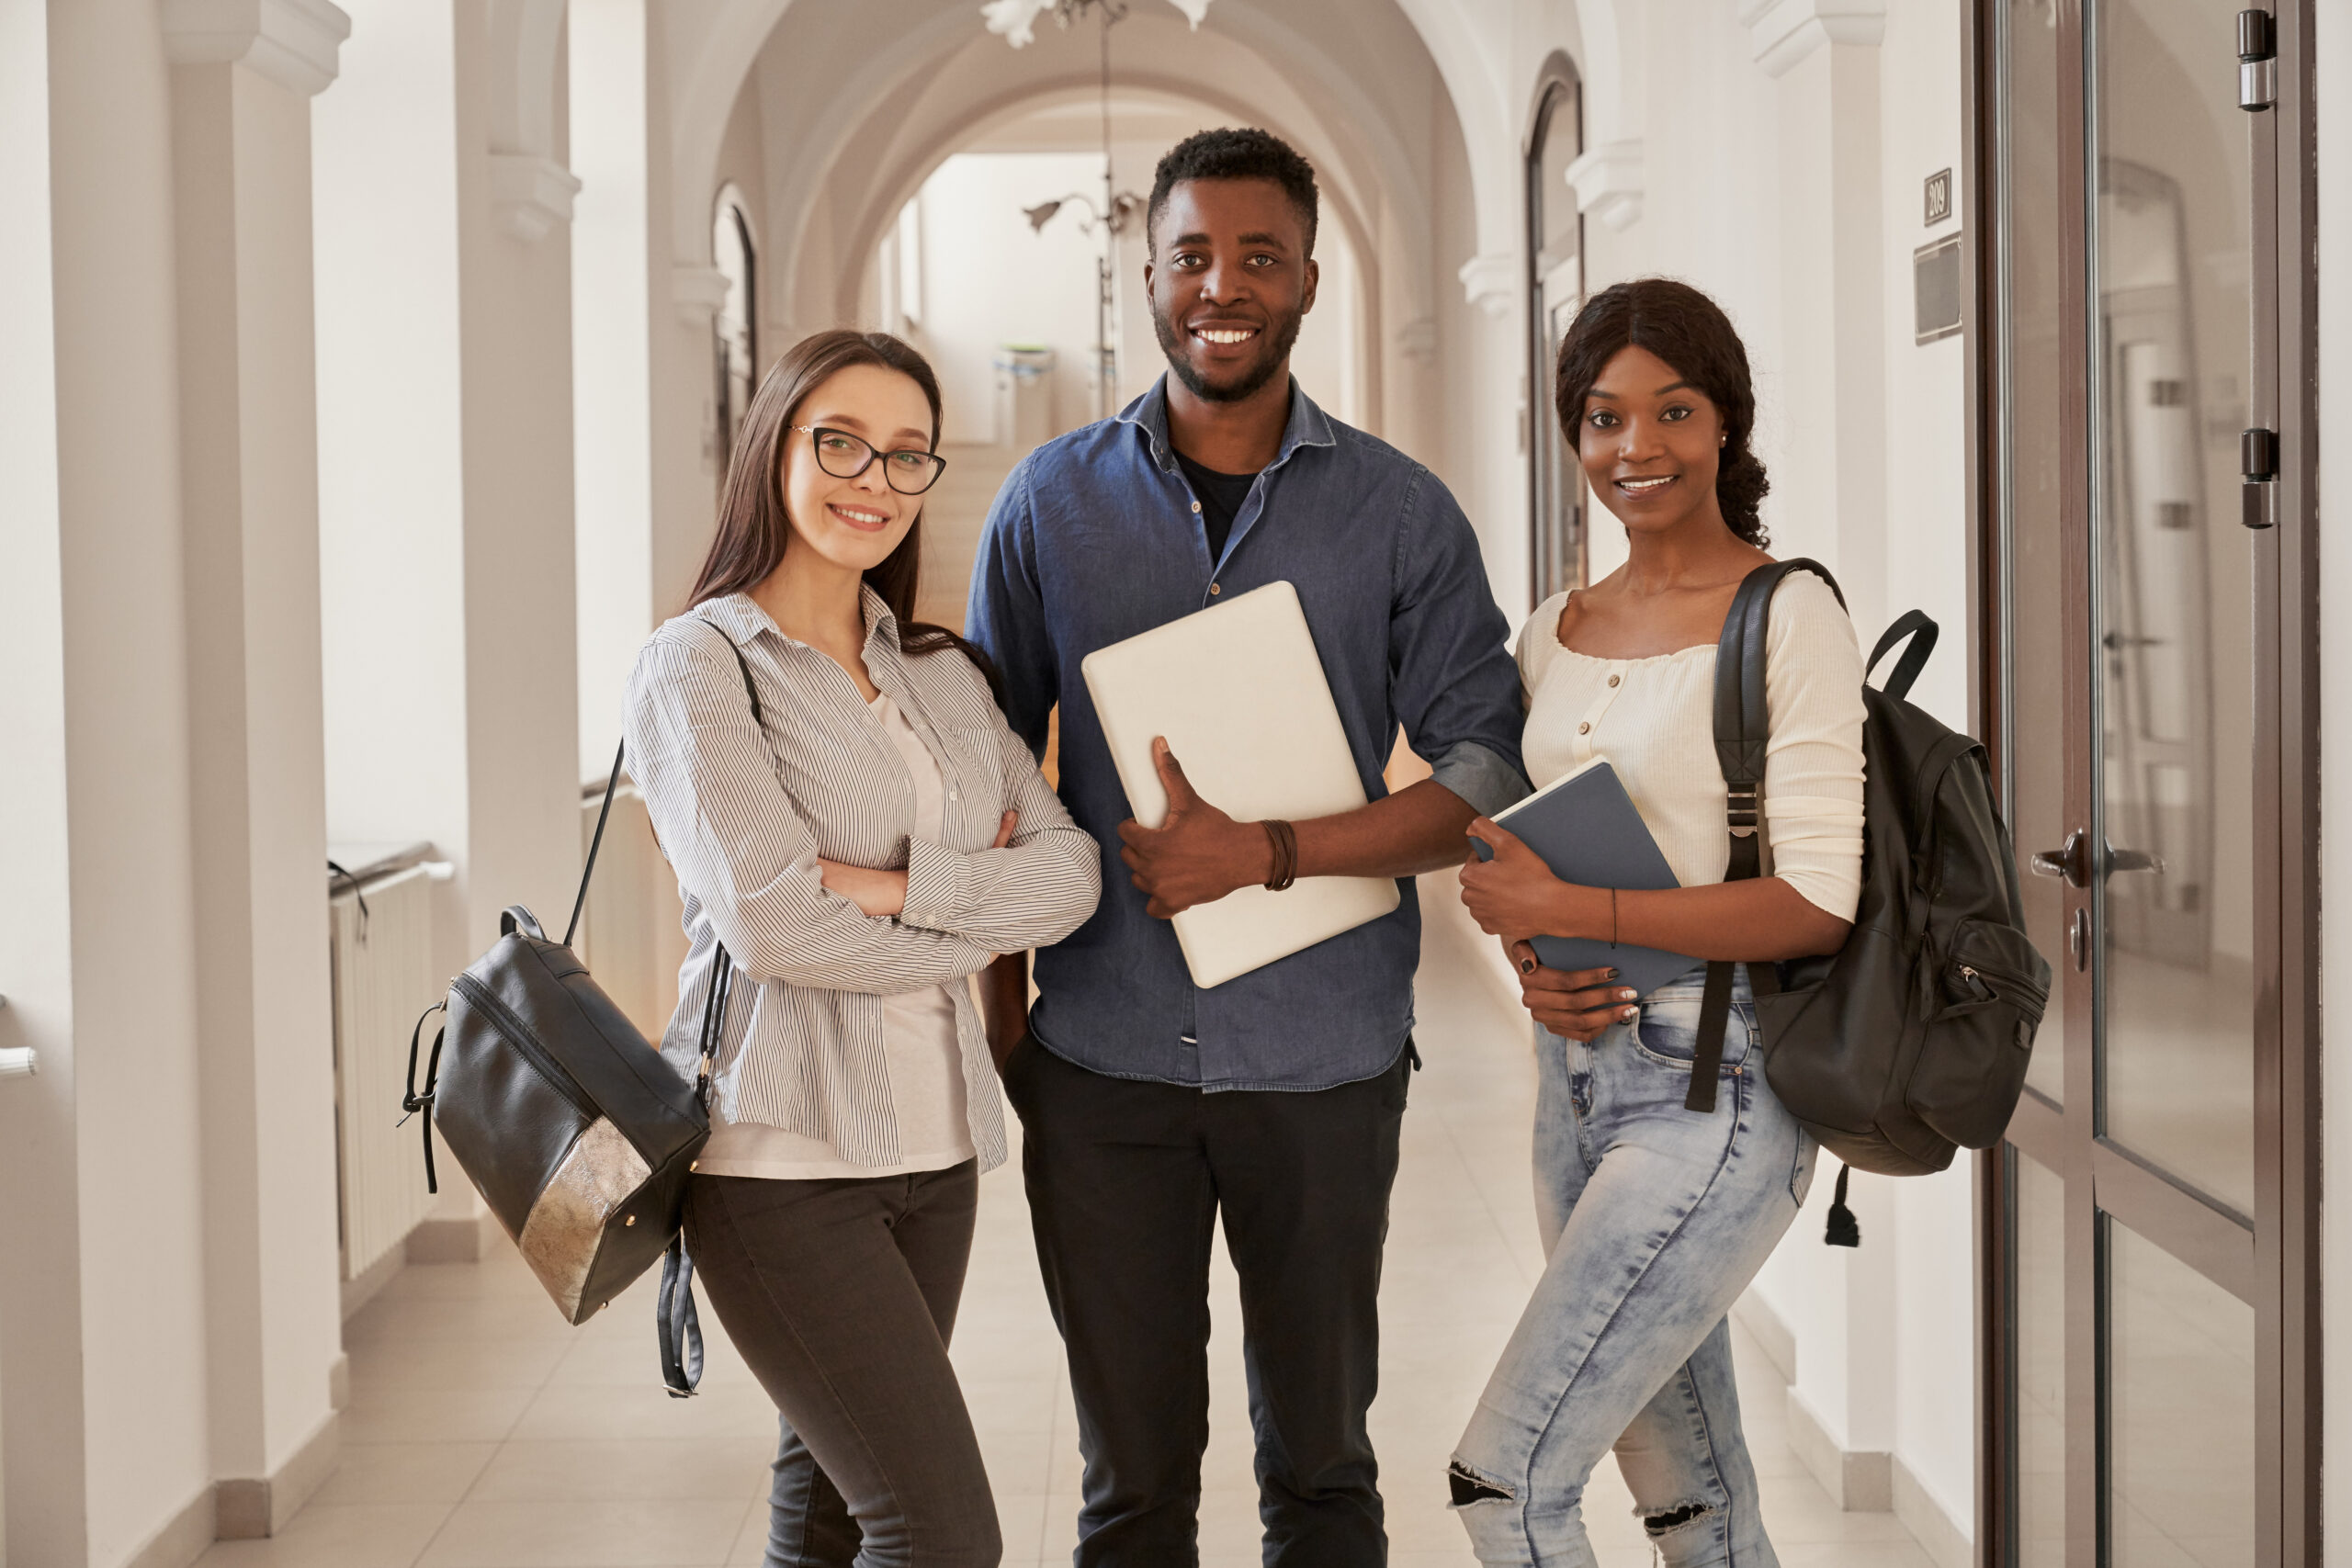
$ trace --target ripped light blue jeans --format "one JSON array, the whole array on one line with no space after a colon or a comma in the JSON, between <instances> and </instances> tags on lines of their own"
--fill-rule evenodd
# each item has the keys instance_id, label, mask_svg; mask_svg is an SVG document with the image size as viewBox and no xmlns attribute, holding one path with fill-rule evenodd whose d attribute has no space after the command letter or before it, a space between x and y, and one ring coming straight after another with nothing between
<instances>
[{"instance_id":1,"label":"ripped light blue jeans","mask_svg":"<svg viewBox=\"0 0 2352 1568\"><path fill-rule=\"evenodd\" d=\"M1592 1468L1612 1447L1651 1540L1669 1568L1777 1568L1760 1517L1758 1482L1741 1434L1726 1314L1794 1218L1811 1179L1815 1147L1766 1085L1745 970L1740 971L1725 1033L1716 1109L1710 1116L1685 1110L1703 985L1700 974L1651 993L1636 1017L1582 1044L1539 1031L1534 1187L1548 1264L1458 1447L1449 1476L1455 1506L1481 1563L1593 1568L1597 1562L1580 1512Z\"/></svg>"}]
</instances>

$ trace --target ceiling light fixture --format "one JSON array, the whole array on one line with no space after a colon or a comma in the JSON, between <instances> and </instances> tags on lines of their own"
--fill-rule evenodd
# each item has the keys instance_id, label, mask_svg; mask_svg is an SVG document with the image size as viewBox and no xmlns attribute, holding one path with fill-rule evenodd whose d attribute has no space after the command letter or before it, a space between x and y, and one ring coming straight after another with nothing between
<instances>
[{"instance_id":1,"label":"ceiling light fixture","mask_svg":"<svg viewBox=\"0 0 2352 1568\"><path fill-rule=\"evenodd\" d=\"M1108 419L1117 412L1116 350L1111 339L1114 311L1114 265L1117 239L1143 217L1147 203L1141 195L1117 189L1114 176L1110 99L1111 88L1110 28L1129 15L1128 0L990 0L980 8L989 30L1004 36L1015 50L1034 41L1034 26L1038 16L1049 12L1064 30L1091 13L1100 17L1100 80L1103 188L1100 203L1078 192L1022 209L1034 233L1038 233L1065 206L1075 203L1086 209L1079 231L1098 236L1096 376L1099 416ZM1212 0L1170 0L1197 29Z\"/></svg>"}]
</instances>

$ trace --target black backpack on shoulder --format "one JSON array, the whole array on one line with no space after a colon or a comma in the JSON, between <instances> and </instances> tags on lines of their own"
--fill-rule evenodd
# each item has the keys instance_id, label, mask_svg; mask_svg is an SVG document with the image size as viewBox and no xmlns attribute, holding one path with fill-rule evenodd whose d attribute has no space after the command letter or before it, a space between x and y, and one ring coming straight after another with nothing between
<instances>
[{"instance_id":1,"label":"black backpack on shoulder","mask_svg":"<svg viewBox=\"0 0 2352 1568\"><path fill-rule=\"evenodd\" d=\"M447 998L420 1018L410 1046L405 1112L430 1114L423 1133L428 1189L437 1191L433 1132L437 1132L569 1323L582 1324L658 1261L662 1267L656 1303L657 1338L666 1390L678 1398L695 1393L704 1356L681 1221L688 1179L709 1135L708 1096L734 966L723 944L718 946L701 1027L699 1077L688 1084L599 986L572 948L624 761L617 750L564 940L551 941L527 907L506 908L498 942L453 981ZM432 1043L422 1090L416 1079L423 1018L446 1009L446 1023ZM739 649L734 650L755 725L762 717L757 691Z\"/></svg>"},{"instance_id":2,"label":"black backpack on shoulder","mask_svg":"<svg viewBox=\"0 0 2352 1568\"><path fill-rule=\"evenodd\" d=\"M1984 748L1905 700L1937 641L1937 624L1916 609L1893 623L1871 653L1865 674L1906 638L1910 643L1882 691L1864 685L1865 826L1861 895L1849 937L1837 953L1748 966L1768 1083L1798 1122L1847 1167L1885 1175L1920 1175L1945 1169L1958 1147L1988 1148L1999 1142L2016 1105L2050 987L2051 968L2027 938L2010 839L1995 804ZM1782 578L1800 570L1820 576L1844 602L1832 575L1809 558L1760 566L1742 582L1720 637L1715 677L1713 729L1726 786L1731 857L1725 881L1759 875L1760 800L1769 729L1765 683L1770 603ZM1735 965L1709 964L1690 1109L1712 1110ZM1828 1240L1845 1246L1858 1242L1841 1169Z\"/></svg>"}]
</instances>

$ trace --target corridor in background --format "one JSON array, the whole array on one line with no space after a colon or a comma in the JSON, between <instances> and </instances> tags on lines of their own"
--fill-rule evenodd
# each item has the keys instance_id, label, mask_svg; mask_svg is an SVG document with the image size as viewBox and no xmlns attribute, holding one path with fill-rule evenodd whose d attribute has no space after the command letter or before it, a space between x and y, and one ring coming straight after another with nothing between
<instances>
[{"instance_id":1,"label":"corridor in background","mask_svg":"<svg viewBox=\"0 0 2352 1568\"><path fill-rule=\"evenodd\" d=\"M1549 356L1583 299L1623 278L1677 276L1722 303L1753 363L1770 549L1835 571L1864 646L1915 605L1944 634L1913 700L1996 750L2040 942L2061 976L2005 1146L1917 1179L1855 1179L1860 1249L1820 1245L1829 1179L1735 1311L1750 1431L1787 1568L2299 1568L2320 1560L2322 1437L2352 1447L2352 1346L2323 1359L2326 1274L2352 1298L2352 1116L2326 1160L2320 1105L2352 1100L2352 1052L2323 1085L2322 987L2352 1015L2352 922L2321 923L2320 874L2351 876L2352 767L2319 768L2352 734L2351 632L2352 547L2320 554L2323 506L2352 533L2352 485L2320 487L2321 364L2352 372L2352 246L2318 244L2322 198L2352 228L2351 121L2313 116L2321 88L2352 102L2352 28L2302 0L1129 0L1106 35L1101 0L0 0L0 1051L37 1051L39 1075L0 1080L0 1568L717 1565L743 1551L773 1417L724 1350L704 1399L661 1398L641 1293L577 1334L560 1327L466 1182L417 1197L418 1131L393 1094L415 1018L520 903L558 918L572 900L639 649L689 595L747 402L787 346L829 327L899 332L939 362L947 475L928 499L921 615L959 626L983 520L1024 453L1093 416L1105 257L1116 403L1159 374L1138 226L1088 231L1103 185L1140 197L1163 149L1204 126L1263 126L1316 167L1322 287L1293 364L1329 412L1419 462L1460 501L1506 618L1626 559L1555 420ZM1425 892L1418 1079L1393 1231L1380 1427L1401 1564L1466 1562L1442 1466L1532 1279L1527 1034L1510 972L1437 877ZM1075 1476L1064 1385L1012 1173L991 1177L961 1349L1019 1562L1066 1548ZM675 879L625 777L585 916L582 958L645 1029L667 1021L684 948ZM1210 1555L1250 1554L1238 1345L1218 1337ZM1647 1560L1608 1464L1589 1510L1611 1568ZM1036 400L1011 414L1013 349Z\"/></svg>"}]
</instances>

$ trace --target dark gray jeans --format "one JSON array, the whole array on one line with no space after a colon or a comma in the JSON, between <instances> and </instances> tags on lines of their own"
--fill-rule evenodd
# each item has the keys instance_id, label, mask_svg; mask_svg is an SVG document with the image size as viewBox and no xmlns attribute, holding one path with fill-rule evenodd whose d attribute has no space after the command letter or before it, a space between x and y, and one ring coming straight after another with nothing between
<instances>
[{"instance_id":1,"label":"dark gray jeans","mask_svg":"<svg viewBox=\"0 0 2352 1568\"><path fill-rule=\"evenodd\" d=\"M971 1247L978 1192L977 1167L970 1161L946 1170L865 1179L784 1180L698 1175L690 1181L685 1216L686 1238L709 1301L734 1344L781 1410L781 1445L775 1467L767 1568L996 1568L1001 1551L999 1524L975 1433L946 1350Z\"/></svg>"},{"instance_id":2,"label":"dark gray jeans","mask_svg":"<svg viewBox=\"0 0 2352 1568\"><path fill-rule=\"evenodd\" d=\"M1066 1345L1085 1467L1076 1568L1191 1568L1199 1562L1196 1528L1208 1425L1209 1266L1213 1235L1220 1220L1239 1281L1243 1342L1267 1568L1375 1568L1388 1560L1384 1507L1366 1418L1378 1379L1377 1287L1408 1091L1409 1049L1375 1077L1312 1092L1215 1091L1099 1075L1056 1056L1031 1037L1008 1058L1003 1082L1024 1126L1023 1169L1046 1292Z\"/></svg>"}]
</instances>

